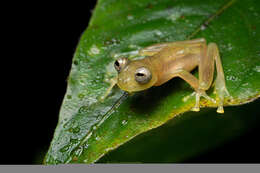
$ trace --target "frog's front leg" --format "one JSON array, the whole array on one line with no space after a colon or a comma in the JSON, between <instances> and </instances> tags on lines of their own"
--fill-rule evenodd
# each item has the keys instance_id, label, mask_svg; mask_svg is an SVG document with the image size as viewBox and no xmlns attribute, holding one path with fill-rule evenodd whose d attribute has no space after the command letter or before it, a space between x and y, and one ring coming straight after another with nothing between
<instances>
[{"instance_id":1,"label":"frog's front leg","mask_svg":"<svg viewBox=\"0 0 260 173\"><path fill-rule=\"evenodd\" d=\"M111 78L109 81L105 81L111 84L110 85L108 89L106 90L105 94L100 97L100 101L103 102L105 99L110 93L113 88L117 83L117 77L115 77Z\"/></svg>"},{"instance_id":2,"label":"frog's front leg","mask_svg":"<svg viewBox=\"0 0 260 173\"><path fill-rule=\"evenodd\" d=\"M210 100L210 101L215 103L215 100L211 98L206 94L205 90L201 89L200 88L200 84L198 79L193 75L189 72L183 69L180 69L175 71L170 74L168 74L172 77L179 77L186 81L191 87L193 87L196 93L196 101L195 105L192 109L192 111L199 111L200 109L200 104L199 106L200 98L202 95L205 99Z\"/></svg>"},{"instance_id":3,"label":"frog's front leg","mask_svg":"<svg viewBox=\"0 0 260 173\"><path fill-rule=\"evenodd\" d=\"M224 74L218 49L217 45L214 43L209 43L208 46L204 45L204 50L201 56L200 55L199 66L199 85L198 89L201 91L205 91L209 89L212 83L213 78L214 74L214 60L216 64L217 74L217 75L215 83L216 97L216 99L218 103L218 107L217 112L220 113L224 113L223 105L224 101L224 97L225 95L229 96L229 94L226 88L225 79ZM199 101L200 93L196 93L196 104L194 108L195 111L200 109L199 108Z\"/></svg>"}]
</instances>

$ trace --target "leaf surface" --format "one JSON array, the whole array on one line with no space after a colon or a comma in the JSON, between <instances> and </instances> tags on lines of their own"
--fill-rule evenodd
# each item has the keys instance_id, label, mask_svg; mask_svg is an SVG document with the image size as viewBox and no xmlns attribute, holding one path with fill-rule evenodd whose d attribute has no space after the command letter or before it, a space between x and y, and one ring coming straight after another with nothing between
<instances>
[{"instance_id":1,"label":"leaf surface","mask_svg":"<svg viewBox=\"0 0 260 173\"><path fill-rule=\"evenodd\" d=\"M45 164L74 163L94 163L105 154L144 132L162 125L174 117L190 110L195 105L195 98L191 95L193 91L189 85L180 79L174 79L159 87L154 87L142 92L137 93L132 96L127 96L119 89L115 87L110 95L104 101L100 101L109 86L105 81L116 75L113 65L115 59L121 56L135 57L139 49L155 43L168 42L203 37L209 42L215 42L219 47L224 70L226 77L226 85L234 100L225 99L225 105L236 105L249 102L259 97L260 93L260 22L259 18L260 12L260 1L248 0L232 1L222 0L210 0L206 1L198 0L163 0L159 1L149 0L133 0L129 1L117 0L99 0L97 4L87 30L83 33L75 53L71 70L68 81L68 85L59 116L59 121L51 144L45 159ZM216 107L216 105L201 99L201 106ZM211 97L215 97L212 88L208 93ZM197 113L188 113L192 116Z\"/></svg>"}]
</instances>

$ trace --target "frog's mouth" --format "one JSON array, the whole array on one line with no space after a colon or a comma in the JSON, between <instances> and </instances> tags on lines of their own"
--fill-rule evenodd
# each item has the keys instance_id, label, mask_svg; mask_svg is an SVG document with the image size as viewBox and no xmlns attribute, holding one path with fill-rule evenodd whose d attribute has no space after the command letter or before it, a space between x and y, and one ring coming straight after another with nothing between
<instances>
[{"instance_id":1,"label":"frog's mouth","mask_svg":"<svg viewBox=\"0 0 260 173\"><path fill-rule=\"evenodd\" d=\"M153 87L153 81L148 82L150 83L144 84L140 84L137 82L136 82L134 78L130 78L130 77L128 78L122 78L124 79L120 78L119 77L117 84L119 88L127 92L131 93L139 91L145 90L151 87L152 85Z\"/></svg>"}]
</instances>

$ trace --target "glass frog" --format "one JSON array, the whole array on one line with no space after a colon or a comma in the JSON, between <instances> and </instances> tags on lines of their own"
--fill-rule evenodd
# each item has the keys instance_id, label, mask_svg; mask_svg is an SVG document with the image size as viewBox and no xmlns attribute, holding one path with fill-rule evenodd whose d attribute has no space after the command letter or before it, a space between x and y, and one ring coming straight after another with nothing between
<instances>
[{"instance_id":1,"label":"glass frog","mask_svg":"<svg viewBox=\"0 0 260 173\"><path fill-rule=\"evenodd\" d=\"M130 93L147 89L153 86L159 86L175 77L179 77L186 81L195 91L196 102L194 107L191 109L194 111L200 111L200 98L201 96L215 103L217 102L208 96L205 91L206 91L211 87L213 79L215 64L216 66L217 76L215 82L215 86L216 98L218 102L218 106L217 113L224 113L223 104L225 96L230 96L226 87L224 74L220 57L218 47L215 43L209 43L208 45L203 37L198 39L190 40L156 44L144 48L139 51L139 55L145 56L145 58L136 60L129 60L128 58L122 57L115 61L114 66L118 73L117 80L113 79L106 95L107 95L115 84L118 84L119 88ZM198 66L199 75L198 79L190 72Z\"/></svg>"}]
</instances>

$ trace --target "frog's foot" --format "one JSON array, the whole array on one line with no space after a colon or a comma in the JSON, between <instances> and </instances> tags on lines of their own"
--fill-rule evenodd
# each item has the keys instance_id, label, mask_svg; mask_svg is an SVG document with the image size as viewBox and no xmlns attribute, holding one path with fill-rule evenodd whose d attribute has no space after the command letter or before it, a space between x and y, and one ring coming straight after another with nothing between
<instances>
[{"instance_id":1,"label":"frog's foot","mask_svg":"<svg viewBox=\"0 0 260 173\"><path fill-rule=\"evenodd\" d=\"M190 110L195 111L197 112L200 111L200 98L201 96L210 101L214 103L216 103L216 101L207 95L205 91L204 90L200 90L200 89L196 91L196 96L195 94L196 100L195 106Z\"/></svg>"},{"instance_id":2,"label":"frog's foot","mask_svg":"<svg viewBox=\"0 0 260 173\"><path fill-rule=\"evenodd\" d=\"M225 97L229 97L232 100L233 99L229 93L226 87L224 81L217 77L216 81L215 82L215 91L214 91L216 94L216 100L218 104L218 107L217 112L220 113L224 113L224 111L223 106Z\"/></svg>"}]
</instances>

